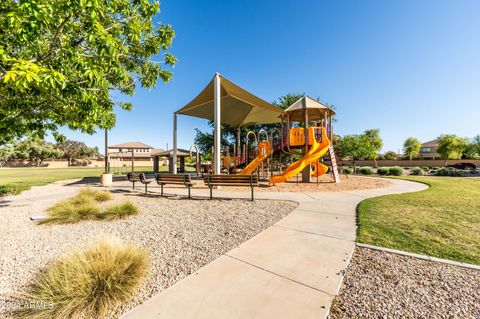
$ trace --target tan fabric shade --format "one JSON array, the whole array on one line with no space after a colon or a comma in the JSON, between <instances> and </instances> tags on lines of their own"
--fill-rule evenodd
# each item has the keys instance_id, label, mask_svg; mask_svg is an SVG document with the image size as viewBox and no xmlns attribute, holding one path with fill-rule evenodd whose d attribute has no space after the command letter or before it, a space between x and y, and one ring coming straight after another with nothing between
<instances>
[{"instance_id":1,"label":"tan fabric shade","mask_svg":"<svg viewBox=\"0 0 480 319\"><path fill-rule=\"evenodd\" d=\"M309 121L319 121L325 118L325 111L327 116L335 114L333 110L327 106L307 96L308 97L303 97L298 100L285 110L285 113L290 116L290 121L296 121L294 122L304 121L305 117L305 109L307 112Z\"/></svg>"},{"instance_id":2,"label":"tan fabric shade","mask_svg":"<svg viewBox=\"0 0 480 319\"><path fill-rule=\"evenodd\" d=\"M248 125L265 124L281 122L282 109L271 104L259 98L220 75L221 97L221 123L230 125L236 127L243 125ZM174 113L202 118L214 121L214 79L212 79L204 89L189 103Z\"/></svg>"}]
</instances>

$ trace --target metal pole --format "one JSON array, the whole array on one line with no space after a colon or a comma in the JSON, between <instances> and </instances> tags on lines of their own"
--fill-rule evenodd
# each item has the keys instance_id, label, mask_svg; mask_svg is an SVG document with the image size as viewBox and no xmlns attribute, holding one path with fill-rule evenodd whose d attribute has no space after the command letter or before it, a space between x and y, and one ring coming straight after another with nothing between
<instances>
[{"instance_id":1,"label":"metal pole","mask_svg":"<svg viewBox=\"0 0 480 319\"><path fill-rule=\"evenodd\" d=\"M134 170L134 150L133 147L131 152L132 154L131 160L132 164L132 173Z\"/></svg>"},{"instance_id":2,"label":"metal pole","mask_svg":"<svg viewBox=\"0 0 480 319\"><path fill-rule=\"evenodd\" d=\"M219 73L216 73L214 79L214 165L215 163L214 170L214 174L221 174L221 82Z\"/></svg>"},{"instance_id":3,"label":"metal pole","mask_svg":"<svg viewBox=\"0 0 480 319\"><path fill-rule=\"evenodd\" d=\"M172 160L173 162L172 169L172 173L175 174L177 173L177 115L178 114L174 113L173 118L173 156Z\"/></svg>"},{"instance_id":4,"label":"metal pole","mask_svg":"<svg viewBox=\"0 0 480 319\"><path fill-rule=\"evenodd\" d=\"M241 145L240 136L241 132L241 128L240 125L237 129L237 154L240 154L241 152Z\"/></svg>"},{"instance_id":5,"label":"metal pole","mask_svg":"<svg viewBox=\"0 0 480 319\"><path fill-rule=\"evenodd\" d=\"M330 131L330 135L329 139L332 140L333 136L333 120L332 115L330 115L329 120Z\"/></svg>"},{"instance_id":6,"label":"metal pole","mask_svg":"<svg viewBox=\"0 0 480 319\"><path fill-rule=\"evenodd\" d=\"M105 144L105 152L104 159L105 171L104 169L105 174L108 174L110 170L109 168L109 164L108 147L108 129L105 129L105 140L104 138Z\"/></svg>"},{"instance_id":7,"label":"metal pole","mask_svg":"<svg viewBox=\"0 0 480 319\"><path fill-rule=\"evenodd\" d=\"M303 104L304 112L304 140L305 144L304 153L305 157L308 152L309 147L308 120L308 110L306 107L306 102L305 100L303 101L304 105ZM302 182L307 183L311 182L311 165L309 164L303 169L302 174Z\"/></svg>"}]
</instances>

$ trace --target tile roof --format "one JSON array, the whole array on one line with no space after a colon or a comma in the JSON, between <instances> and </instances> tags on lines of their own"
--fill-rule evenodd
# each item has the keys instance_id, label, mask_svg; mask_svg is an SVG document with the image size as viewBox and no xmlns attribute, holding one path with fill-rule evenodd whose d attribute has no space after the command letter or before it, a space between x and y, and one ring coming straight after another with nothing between
<instances>
[{"instance_id":1,"label":"tile roof","mask_svg":"<svg viewBox=\"0 0 480 319\"><path fill-rule=\"evenodd\" d=\"M108 148L148 148L153 149L153 147L144 143L140 142L125 142L127 143L122 143L108 146Z\"/></svg>"},{"instance_id":2,"label":"tile roof","mask_svg":"<svg viewBox=\"0 0 480 319\"><path fill-rule=\"evenodd\" d=\"M421 144L422 147L436 147L438 146L438 142L436 140L432 140Z\"/></svg>"}]
</instances>

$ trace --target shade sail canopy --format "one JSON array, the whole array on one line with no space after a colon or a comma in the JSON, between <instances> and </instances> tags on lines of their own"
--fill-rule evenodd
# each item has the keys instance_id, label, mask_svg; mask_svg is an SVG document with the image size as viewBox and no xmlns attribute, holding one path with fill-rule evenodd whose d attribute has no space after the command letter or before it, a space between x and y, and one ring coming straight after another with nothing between
<instances>
[{"instance_id":1,"label":"shade sail canopy","mask_svg":"<svg viewBox=\"0 0 480 319\"><path fill-rule=\"evenodd\" d=\"M230 81L224 77L220 75L221 97L221 124L227 124L236 127L243 125L248 125L265 124L281 122L282 109L271 104L259 98ZM212 79L204 89L189 103L174 113L202 118L214 121L214 79Z\"/></svg>"},{"instance_id":2,"label":"shade sail canopy","mask_svg":"<svg viewBox=\"0 0 480 319\"><path fill-rule=\"evenodd\" d=\"M307 96L308 97L303 97L298 100L285 110L285 114L288 114L290 117L290 121L304 121L305 116L305 112L307 112L309 122L310 121L319 121L325 119L325 115L328 116L336 114L331 108Z\"/></svg>"}]
</instances>

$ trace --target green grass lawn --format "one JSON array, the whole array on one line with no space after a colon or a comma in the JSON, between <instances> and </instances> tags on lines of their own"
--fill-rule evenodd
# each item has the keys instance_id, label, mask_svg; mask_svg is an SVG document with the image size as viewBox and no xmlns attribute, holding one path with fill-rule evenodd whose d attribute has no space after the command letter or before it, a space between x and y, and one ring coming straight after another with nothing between
<instances>
[{"instance_id":1,"label":"green grass lawn","mask_svg":"<svg viewBox=\"0 0 480 319\"><path fill-rule=\"evenodd\" d=\"M28 189L32 186L45 185L56 181L89 177L99 177L103 172L103 168L85 168L74 167L70 168L24 168L0 169L0 197L4 192L4 195L11 194L17 194L24 190ZM150 172L153 171L153 166L151 167L136 167L135 170Z\"/></svg>"},{"instance_id":2,"label":"green grass lawn","mask_svg":"<svg viewBox=\"0 0 480 319\"><path fill-rule=\"evenodd\" d=\"M82 167L60 168L36 168L30 167L27 168L0 169L0 196L3 196L11 194L18 194L22 191L28 189L32 186L45 185L56 181L92 177L99 177L103 172L103 168L90 168ZM153 166L141 166L135 167L135 171L153 172ZM161 166L159 171L168 171L168 166ZM186 166L186 171L194 171L194 167ZM118 175L127 175L125 173Z\"/></svg>"},{"instance_id":3,"label":"green grass lawn","mask_svg":"<svg viewBox=\"0 0 480 319\"><path fill-rule=\"evenodd\" d=\"M396 249L469 263L480 264L480 179L472 178L406 177L401 178L426 183L431 187L422 192L383 196L366 200L360 203L358 210L359 225L358 232L358 242Z\"/></svg>"}]
</instances>

